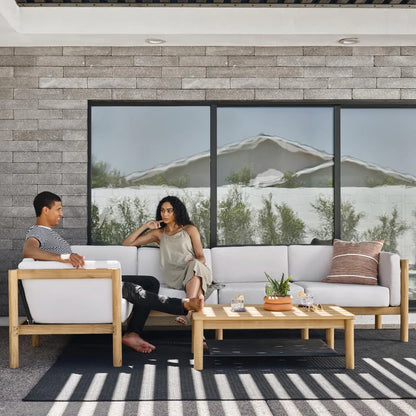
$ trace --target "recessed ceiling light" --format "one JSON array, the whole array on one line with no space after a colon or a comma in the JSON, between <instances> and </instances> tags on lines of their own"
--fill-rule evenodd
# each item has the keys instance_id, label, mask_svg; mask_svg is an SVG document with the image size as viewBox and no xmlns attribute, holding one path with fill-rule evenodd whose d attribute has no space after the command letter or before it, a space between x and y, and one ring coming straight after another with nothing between
<instances>
[{"instance_id":1,"label":"recessed ceiling light","mask_svg":"<svg viewBox=\"0 0 416 416\"><path fill-rule=\"evenodd\" d=\"M352 38L343 38L338 40L338 44L339 43L343 45L351 45L359 43L359 39L354 37L350 37Z\"/></svg>"},{"instance_id":2,"label":"recessed ceiling light","mask_svg":"<svg viewBox=\"0 0 416 416\"><path fill-rule=\"evenodd\" d=\"M145 39L145 42L149 44L162 44L166 42L166 40L157 38L149 38Z\"/></svg>"}]
</instances>

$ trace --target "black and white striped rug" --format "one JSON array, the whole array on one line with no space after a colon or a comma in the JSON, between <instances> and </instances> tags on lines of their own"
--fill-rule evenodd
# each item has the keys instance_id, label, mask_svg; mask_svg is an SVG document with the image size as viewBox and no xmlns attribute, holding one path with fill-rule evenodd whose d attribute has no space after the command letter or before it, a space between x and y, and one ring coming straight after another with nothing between
<instances>
[{"instance_id":1,"label":"black and white striped rug","mask_svg":"<svg viewBox=\"0 0 416 416\"><path fill-rule=\"evenodd\" d=\"M148 332L147 339L158 347L152 354L139 354L123 348L123 366L119 368L112 367L111 337L105 335L95 336L76 336L66 347L55 363L24 399L28 401L141 401L194 400L263 400L286 399L299 400L354 399L405 399L416 398L416 330L410 330L409 343L400 343L398 330L385 329L381 330L355 330L355 370L346 370L343 352L343 331L335 330L335 356L317 352L317 357L312 352L303 357L258 356L250 357L222 357L205 355L203 371L194 371L190 348L190 334L182 331L168 332ZM300 331L275 331L266 333L262 331L225 331L225 338L238 342L239 338L247 340L254 345L260 345L262 339L298 338ZM325 335L323 331L310 331L313 343Z\"/></svg>"}]
</instances>

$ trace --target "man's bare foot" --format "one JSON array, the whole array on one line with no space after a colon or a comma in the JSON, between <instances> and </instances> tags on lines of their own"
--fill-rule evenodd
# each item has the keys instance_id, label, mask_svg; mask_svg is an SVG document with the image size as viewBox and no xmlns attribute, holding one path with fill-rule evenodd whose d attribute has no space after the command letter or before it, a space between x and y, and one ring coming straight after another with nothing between
<instances>
[{"instance_id":1,"label":"man's bare foot","mask_svg":"<svg viewBox=\"0 0 416 416\"><path fill-rule=\"evenodd\" d=\"M132 332L125 334L122 338L122 343L138 352L145 353L149 353L153 351L156 347L142 339L137 333Z\"/></svg>"},{"instance_id":2,"label":"man's bare foot","mask_svg":"<svg viewBox=\"0 0 416 416\"><path fill-rule=\"evenodd\" d=\"M204 306L204 297L205 296L201 295L197 298L184 299L184 308L188 311L194 311L198 312L202 311L202 310Z\"/></svg>"}]
</instances>

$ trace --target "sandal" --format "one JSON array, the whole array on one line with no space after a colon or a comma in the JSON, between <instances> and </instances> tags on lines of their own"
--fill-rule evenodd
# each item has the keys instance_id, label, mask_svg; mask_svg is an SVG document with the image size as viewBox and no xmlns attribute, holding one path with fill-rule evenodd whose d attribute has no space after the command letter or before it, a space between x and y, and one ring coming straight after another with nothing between
<instances>
[{"instance_id":1,"label":"sandal","mask_svg":"<svg viewBox=\"0 0 416 416\"><path fill-rule=\"evenodd\" d=\"M188 316L182 315L177 317L176 317L175 321L180 324L183 325L187 326L191 324L191 318L188 318Z\"/></svg>"}]
</instances>

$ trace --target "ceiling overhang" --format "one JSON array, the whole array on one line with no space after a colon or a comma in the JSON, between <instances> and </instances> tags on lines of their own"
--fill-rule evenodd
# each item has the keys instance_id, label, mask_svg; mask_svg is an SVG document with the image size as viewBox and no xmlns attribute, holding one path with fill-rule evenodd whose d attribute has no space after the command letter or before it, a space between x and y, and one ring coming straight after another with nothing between
<instances>
[{"instance_id":1,"label":"ceiling overhang","mask_svg":"<svg viewBox=\"0 0 416 416\"><path fill-rule=\"evenodd\" d=\"M416 0L15 0L18 5L24 7L87 7L91 6L98 7L124 7L157 6L185 6L204 7L208 6L221 7L250 7L254 6L265 7L285 7L292 6L297 7L301 6L308 7L411 7L416 5Z\"/></svg>"},{"instance_id":2,"label":"ceiling overhang","mask_svg":"<svg viewBox=\"0 0 416 416\"><path fill-rule=\"evenodd\" d=\"M146 38L160 38L166 41L165 45L202 46L337 46L339 38L358 37L360 46L401 46L416 45L416 8L395 8L317 7L313 8L299 7L149 7L18 7L15 0L1 0L0 5L0 46L107 45L118 45L134 46L147 45Z\"/></svg>"}]
</instances>

